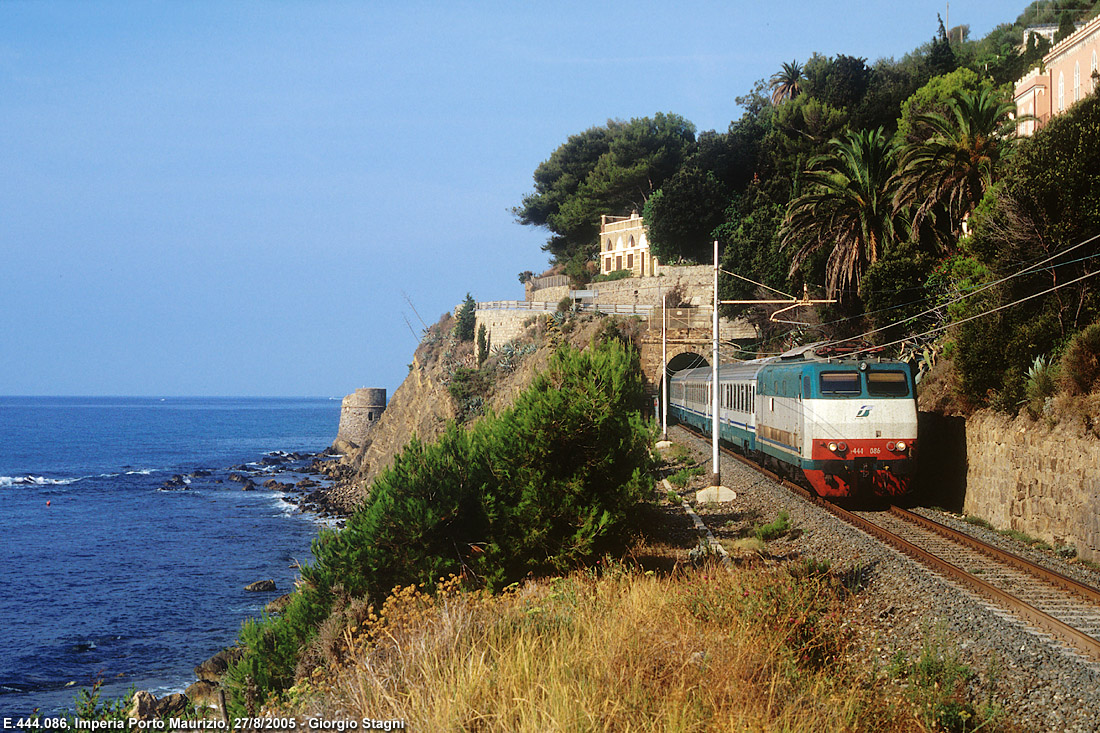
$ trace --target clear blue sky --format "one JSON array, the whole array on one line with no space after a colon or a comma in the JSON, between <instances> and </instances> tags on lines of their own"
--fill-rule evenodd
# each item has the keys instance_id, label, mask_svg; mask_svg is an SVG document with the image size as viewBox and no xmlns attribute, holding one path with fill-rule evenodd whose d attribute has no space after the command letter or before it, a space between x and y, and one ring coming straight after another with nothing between
<instances>
[{"instance_id":1,"label":"clear blue sky","mask_svg":"<svg viewBox=\"0 0 1100 733\"><path fill-rule=\"evenodd\" d=\"M792 59L805 60L814 52L897 58L932 38L946 3L929 1L609 2L160 2L0 0L0 394L161 395L341 395L361 386L398 387L416 343L401 314L421 328L402 292L430 324L470 292L481 300L523 297L516 273L545 268L544 232L515 224L509 210L531 189L533 169L570 135L606 121L671 111L706 129L724 130L741 113L733 99ZM1025 1L958 0L950 6L950 24L969 23L975 38L1016 17Z\"/></svg>"}]
</instances>

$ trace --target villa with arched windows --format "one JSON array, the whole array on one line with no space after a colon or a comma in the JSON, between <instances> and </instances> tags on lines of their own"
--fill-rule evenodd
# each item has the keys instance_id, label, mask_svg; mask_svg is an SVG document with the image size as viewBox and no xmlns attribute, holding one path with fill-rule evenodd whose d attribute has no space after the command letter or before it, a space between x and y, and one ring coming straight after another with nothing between
<instances>
[{"instance_id":1,"label":"villa with arched windows","mask_svg":"<svg viewBox=\"0 0 1100 733\"><path fill-rule=\"evenodd\" d=\"M629 216L616 216L602 215L600 230L600 273L605 275L621 270L631 271L634 276L652 276L657 272L658 262L650 253L643 221L636 210Z\"/></svg>"},{"instance_id":2,"label":"villa with arched windows","mask_svg":"<svg viewBox=\"0 0 1100 733\"><path fill-rule=\"evenodd\" d=\"M1100 49L1100 16L1097 16L1053 47L1043 59L1043 66L1034 69L1016 83L1014 97L1018 116L1033 115L1036 119L1019 123L1018 132L1022 135L1030 135L1053 116L1062 113L1078 101L1096 90L1100 68L1098 53Z\"/></svg>"}]
</instances>

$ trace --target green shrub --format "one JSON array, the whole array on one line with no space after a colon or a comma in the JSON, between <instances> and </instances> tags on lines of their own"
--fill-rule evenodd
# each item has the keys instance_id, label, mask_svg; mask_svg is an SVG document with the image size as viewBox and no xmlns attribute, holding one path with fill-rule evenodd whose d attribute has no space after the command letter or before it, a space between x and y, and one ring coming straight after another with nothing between
<instances>
[{"instance_id":1,"label":"green shrub","mask_svg":"<svg viewBox=\"0 0 1100 733\"><path fill-rule=\"evenodd\" d=\"M961 732L979 730L990 720L996 718L996 711L987 706L976 707L968 700L967 687L975 673L959 660L959 651L947 647L941 633L926 634L920 655L915 661L910 661L900 648L893 659L889 670L892 676L907 681L906 694L930 729Z\"/></svg>"},{"instance_id":2,"label":"green shrub","mask_svg":"<svg viewBox=\"0 0 1100 733\"><path fill-rule=\"evenodd\" d=\"M485 417L467 431L453 424L435 443L412 440L372 485L369 498L340 531L323 530L313 544L314 564L302 568L302 585L281 618L246 622L239 638L246 653L225 677L235 714L254 712L256 702L284 689L309 670L297 669L299 657L333 608L335 599L364 599L378 605L394 587L422 583L432 588L438 579L454 573L473 585L501 588L530 574L570 570L625 547L634 507L653 493L650 472L652 429L640 416L644 390L637 352L612 339L583 352L562 347L509 411Z\"/></svg>"},{"instance_id":3,"label":"green shrub","mask_svg":"<svg viewBox=\"0 0 1100 733\"><path fill-rule=\"evenodd\" d=\"M778 537L789 530L790 526L789 521L789 513L785 510L781 510L776 518L773 522L754 528L754 536L762 541L769 541Z\"/></svg>"},{"instance_id":4,"label":"green shrub","mask_svg":"<svg viewBox=\"0 0 1100 733\"><path fill-rule=\"evenodd\" d=\"M674 473L667 478L670 483L678 488L684 488L689 482L692 477L703 474L706 470L701 466L696 466L692 467L685 467Z\"/></svg>"},{"instance_id":5,"label":"green shrub","mask_svg":"<svg viewBox=\"0 0 1100 733\"><path fill-rule=\"evenodd\" d=\"M610 272L610 273L598 275L591 280L595 283L602 282L609 282L629 278L633 276L633 271L628 269L621 269Z\"/></svg>"},{"instance_id":6,"label":"green shrub","mask_svg":"<svg viewBox=\"0 0 1100 733\"><path fill-rule=\"evenodd\" d=\"M81 688L77 693L74 699L74 707L72 719L67 717L65 721L75 726L75 721L126 721L127 713L131 706L133 697L136 691L131 686L126 694L117 698L102 700L102 678L97 678L90 688ZM38 719L32 716L30 727L37 728Z\"/></svg>"},{"instance_id":7,"label":"green shrub","mask_svg":"<svg viewBox=\"0 0 1100 733\"><path fill-rule=\"evenodd\" d=\"M480 415L484 412L485 403L490 391L492 382L490 373L485 370L465 367L458 367L455 371L451 382L446 386L456 408L457 418L460 423Z\"/></svg>"},{"instance_id":8,"label":"green shrub","mask_svg":"<svg viewBox=\"0 0 1100 733\"><path fill-rule=\"evenodd\" d=\"M1067 390L1074 394L1088 394L1100 387L1100 323L1095 323L1078 333L1070 342L1061 360L1062 373Z\"/></svg>"},{"instance_id":9,"label":"green shrub","mask_svg":"<svg viewBox=\"0 0 1100 733\"><path fill-rule=\"evenodd\" d=\"M600 320L592 338L593 344L608 340L617 340L623 343L637 348L640 341L644 335L644 323L636 316L625 317L617 316L606 316Z\"/></svg>"},{"instance_id":10,"label":"green shrub","mask_svg":"<svg viewBox=\"0 0 1100 733\"><path fill-rule=\"evenodd\" d=\"M478 328L477 337L477 363L480 368L489 354L489 343L487 330L485 325L481 324Z\"/></svg>"}]
</instances>

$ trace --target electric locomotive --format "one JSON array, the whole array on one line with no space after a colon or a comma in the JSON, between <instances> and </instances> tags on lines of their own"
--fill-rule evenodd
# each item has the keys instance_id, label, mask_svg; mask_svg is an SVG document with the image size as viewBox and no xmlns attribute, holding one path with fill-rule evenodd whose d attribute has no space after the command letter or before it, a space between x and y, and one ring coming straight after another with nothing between
<instances>
[{"instance_id":1,"label":"electric locomotive","mask_svg":"<svg viewBox=\"0 0 1100 733\"><path fill-rule=\"evenodd\" d=\"M915 469L917 417L914 383L908 365L898 361L848 356L819 344L796 348L780 356L720 366L718 382L720 438L760 461L774 462L799 472L819 495L830 497L897 497L910 493ZM669 412L679 421L696 426L709 434L712 424L712 371L709 367L679 371L670 379Z\"/></svg>"}]
</instances>

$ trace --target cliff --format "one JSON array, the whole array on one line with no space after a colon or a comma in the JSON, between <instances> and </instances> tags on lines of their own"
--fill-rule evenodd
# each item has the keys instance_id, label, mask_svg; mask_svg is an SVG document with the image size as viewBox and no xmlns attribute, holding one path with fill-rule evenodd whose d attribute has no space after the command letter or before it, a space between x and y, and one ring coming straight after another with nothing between
<instances>
[{"instance_id":1,"label":"cliff","mask_svg":"<svg viewBox=\"0 0 1100 733\"><path fill-rule=\"evenodd\" d=\"M365 499L371 483L391 462L413 436L430 441L442 433L449 421L463 419L463 406L457 405L448 388L459 370L476 370L476 346L470 342L460 342L451 335L456 321L449 313L428 329L414 354L408 375L394 394L362 446L341 443L334 446L346 452L340 461L327 467L326 472L339 483L329 492L329 504L348 514ZM498 411L508 406L546 362L556 344L564 340L580 346L586 346L600 326L615 319L590 315L572 317L563 324L548 326L545 316L531 316L529 323L513 341L496 348L477 373L483 387L475 410L464 419L473 419L485 408Z\"/></svg>"}]
</instances>

